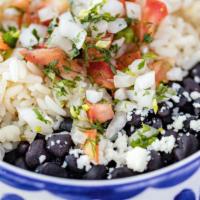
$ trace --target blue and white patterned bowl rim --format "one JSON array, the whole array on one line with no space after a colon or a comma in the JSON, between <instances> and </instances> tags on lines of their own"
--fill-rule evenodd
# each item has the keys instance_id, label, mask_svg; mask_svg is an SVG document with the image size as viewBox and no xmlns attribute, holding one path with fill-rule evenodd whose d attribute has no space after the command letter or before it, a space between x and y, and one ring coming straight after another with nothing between
<instances>
[{"instance_id":1,"label":"blue and white patterned bowl rim","mask_svg":"<svg viewBox=\"0 0 200 200\"><path fill-rule=\"evenodd\" d=\"M2 161L0 161L0 170L2 170L7 173L11 173L9 174L12 175L13 179L18 178L32 182L37 181L37 183L46 184L53 184L62 186L89 187L99 187L110 186L121 185L130 183L135 184L142 184L143 187L148 187L149 182L156 181L164 179L166 180L166 176L171 174L175 172L179 173L183 169L192 167L192 163L197 162L199 161L199 166L200 168L200 151L199 151L187 158L179 162L158 170L144 174L131 177L111 180L88 181L82 180L65 179L47 176L45 175L38 174L21 169L6 163Z\"/></svg>"}]
</instances>

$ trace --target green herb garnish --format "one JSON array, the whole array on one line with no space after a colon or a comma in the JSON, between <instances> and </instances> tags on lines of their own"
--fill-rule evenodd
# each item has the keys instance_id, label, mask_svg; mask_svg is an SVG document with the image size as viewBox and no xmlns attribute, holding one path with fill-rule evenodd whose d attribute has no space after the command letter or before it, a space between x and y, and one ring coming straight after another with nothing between
<instances>
[{"instance_id":1,"label":"green herb garnish","mask_svg":"<svg viewBox=\"0 0 200 200\"><path fill-rule=\"evenodd\" d=\"M135 40L135 35L132 29L133 28L128 27L127 28L117 33L115 37L117 38L115 39L118 39L124 37L125 38L125 42L129 44L130 43L134 42Z\"/></svg>"},{"instance_id":2,"label":"green herb garnish","mask_svg":"<svg viewBox=\"0 0 200 200\"><path fill-rule=\"evenodd\" d=\"M162 82L161 85L160 83L156 90L156 97L155 97L158 102L163 100L167 98L168 98L169 95L173 96L176 95L176 91L175 91L171 88L166 85L165 86Z\"/></svg>"},{"instance_id":3,"label":"green herb garnish","mask_svg":"<svg viewBox=\"0 0 200 200\"><path fill-rule=\"evenodd\" d=\"M153 41L153 37L149 34L146 33L144 36L144 42L149 44L150 43Z\"/></svg>"},{"instance_id":4,"label":"green herb garnish","mask_svg":"<svg viewBox=\"0 0 200 200\"><path fill-rule=\"evenodd\" d=\"M51 123L49 120L45 119L45 118L39 110L38 108L33 108L33 110L37 117L37 119L45 123L46 124Z\"/></svg>"},{"instance_id":5,"label":"green herb garnish","mask_svg":"<svg viewBox=\"0 0 200 200\"><path fill-rule=\"evenodd\" d=\"M139 70L143 69L145 65L145 60L142 60L139 64L137 68Z\"/></svg>"},{"instance_id":6,"label":"green herb garnish","mask_svg":"<svg viewBox=\"0 0 200 200\"><path fill-rule=\"evenodd\" d=\"M40 38L36 29L34 29L33 28L32 33L37 40L38 42L40 39Z\"/></svg>"},{"instance_id":7,"label":"green herb garnish","mask_svg":"<svg viewBox=\"0 0 200 200\"><path fill-rule=\"evenodd\" d=\"M3 33L2 37L5 43L7 43L11 48L15 48L17 42L20 34L19 30L18 30L14 27L10 27L9 30Z\"/></svg>"},{"instance_id":8,"label":"green herb garnish","mask_svg":"<svg viewBox=\"0 0 200 200\"><path fill-rule=\"evenodd\" d=\"M51 62L45 67L44 72L44 74L50 78L50 80L54 81L56 76L56 75L60 75L60 71L59 70L56 66L57 66L58 62L59 61L55 60Z\"/></svg>"},{"instance_id":9,"label":"green herb garnish","mask_svg":"<svg viewBox=\"0 0 200 200\"><path fill-rule=\"evenodd\" d=\"M140 147L145 148L152 144L157 138L157 137L160 132L160 130L155 129L155 130L150 126L146 124L142 124L142 128L136 131L134 134L135 134L139 137L135 140L133 140L131 141L131 145L134 149L136 147ZM153 136L148 137L144 134L150 131L156 131L151 135Z\"/></svg>"},{"instance_id":10,"label":"green herb garnish","mask_svg":"<svg viewBox=\"0 0 200 200\"><path fill-rule=\"evenodd\" d=\"M47 31L50 35L58 25L58 20L55 18L54 18L49 25Z\"/></svg>"}]
</instances>

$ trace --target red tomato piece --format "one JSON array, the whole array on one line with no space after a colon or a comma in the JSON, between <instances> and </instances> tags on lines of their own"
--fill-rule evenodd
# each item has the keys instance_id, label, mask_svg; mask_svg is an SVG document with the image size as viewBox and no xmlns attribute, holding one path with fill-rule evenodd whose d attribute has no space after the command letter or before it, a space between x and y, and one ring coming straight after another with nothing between
<instances>
[{"instance_id":1,"label":"red tomato piece","mask_svg":"<svg viewBox=\"0 0 200 200\"><path fill-rule=\"evenodd\" d=\"M39 48L41 49L29 50L25 49L20 52L20 53L24 56L25 60L29 61L36 65L43 68L48 65L54 61L57 61L57 65L56 66L60 71L60 75L64 78L74 78L80 74L85 75L86 73L83 67L79 65L78 61L76 60L72 60L68 59L67 55L60 49L56 48L44 49L46 48Z\"/></svg>"},{"instance_id":2,"label":"red tomato piece","mask_svg":"<svg viewBox=\"0 0 200 200\"><path fill-rule=\"evenodd\" d=\"M168 81L167 77L167 73L171 68L170 64L166 61L164 60L160 60L158 61L157 61L153 63L149 66L151 69L155 71L156 77L156 82L158 86L161 82L166 82Z\"/></svg>"},{"instance_id":3,"label":"red tomato piece","mask_svg":"<svg viewBox=\"0 0 200 200\"><path fill-rule=\"evenodd\" d=\"M165 3L159 0L147 0L146 3L143 8L142 19L142 20L135 28L141 42L142 41L143 41L145 33L146 34L148 34L153 35L156 30L157 27L168 14L168 12L167 7Z\"/></svg>"},{"instance_id":4,"label":"red tomato piece","mask_svg":"<svg viewBox=\"0 0 200 200\"><path fill-rule=\"evenodd\" d=\"M149 22L155 24L153 25L157 25L160 24L163 19L168 15L168 11L167 7L165 3L159 0L147 0L145 5L144 8L142 19L145 22Z\"/></svg>"},{"instance_id":5,"label":"red tomato piece","mask_svg":"<svg viewBox=\"0 0 200 200\"><path fill-rule=\"evenodd\" d=\"M98 122L103 123L107 121L112 119L114 117L114 113L112 107L112 105L110 104L99 104L101 103L97 104L90 105L90 107L87 113L88 117L91 122Z\"/></svg>"},{"instance_id":6,"label":"red tomato piece","mask_svg":"<svg viewBox=\"0 0 200 200\"><path fill-rule=\"evenodd\" d=\"M128 65L130 65L134 60L139 59L141 58L141 54L140 51L135 51L137 52L130 52L123 55L117 59L117 69L122 70L128 67Z\"/></svg>"},{"instance_id":7,"label":"red tomato piece","mask_svg":"<svg viewBox=\"0 0 200 200\"><path fill-rule=\"evenodd\" d=\"M98 134L96 129L92 129L94 130L88 130L84 133L87 137L85 144L83 146L83 150L85 154L89 156L89 158L95 162L95 163L99 163L99 151L98 140L97 142L98 138L97 139L98 135Z\"/></svg>"},{"instance_id":8,"label":"red tomato piece","mask_svg":"<svg viewBox=\"0 0 200 200\"><path fill-rule=\"evenodd\" d=\"M88 73L96 84L97 84L108 89L114 89L114 85L113 80L114 75L112 71L110 65L105 62L91 62L89 65L88 69Z\"/></svg>"},{"instance_id":9,"label":"red tomato piece","mask_svg":"<svg viewBox=\"0 0 200 200\"><path fill-rule=\"evenodd\" d=\"M0 50L5 51L9 49L9 46L3 41L2 34L0 34Z\"/></svg>"}]
</instances>

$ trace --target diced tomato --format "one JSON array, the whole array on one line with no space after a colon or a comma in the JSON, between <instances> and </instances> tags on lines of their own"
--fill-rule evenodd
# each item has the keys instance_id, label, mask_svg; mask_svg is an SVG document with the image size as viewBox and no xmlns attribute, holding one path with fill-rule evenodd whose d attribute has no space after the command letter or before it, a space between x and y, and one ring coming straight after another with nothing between
<instances>
[{"instance_id":1,"label":"diced tomato","mask_svg":"<svg viewBox=\"0 0 200 200\"><path fill-rule=\"evenodd\" d=\"M141 22L138 23L135 28L136 28L136 33L138 34L140 41L143 41L145 33L146 34L148 34L153 35L156 30L157 27L168 14L168 12L167 7L165 3L159 0L146 0L146 3L143 8L142 18Z\"/></svg>"},{"instance_id":2,"label":"diced tomato","mask_svg":"<svg viewBox=\"0 0 200 200\"><path fill-rule=\"evenodd\" d=\"M0 50L5 51L9 49L9 46L3 41L2 34L0 34Z\"/></svg>"},{"instance_id":3,"label":"diced tomato","mask_svg":"<svg viewBox=\"0 0 200 200\"><path fill-rule=\"evenodd\" d=\"M21 10L26 11L26 10L29 6L31 2L31 0L12 0L11 6L15 7Z\"/></svg>"},{"instance_id":4,"label":"diced tomato","mask_svg":"<svg viewBox=\"0 0 200 200\"><path fill-rule=\"evenodd\" d=\"M88 117L91 122L98 122L103 123L107 121L112 119L114 117L114 113L112 107L112 105L110 104L102 104L98 103L100 104L95 104L88 106L90 107L88 111L87 112Z\"/></svg>"},{"instance_id":5,"label":"diced tomato","mask_svg":"<svg viewBox=\"0 0 200 200\"><path fill-rule=\"evenodd\" d=\"M117 59L117 69L122 70L128 67L128 65L130 65L134 60L139 59L141 58L141 54L140 51L135 51L137 52L130 52L123 55Z\"/></svg>"},{"instance_id":6,"label":"diced tomato","mask_svg":"<svg viewBox=\"0 0 200 200\"><path fill-rule=\"evenodd\" d=\"M159 0L147 0L146 3L146 5L144 7L142 19L144 22L153 23L155 25L156 25L160 24L163 19L168 15L168 11L167 7L165 3Z\"/></svg>"},{"instance_id":7,"label":"diced tomato","mask_svg":"<svg viewBox=\"0 0 200 200\"><path fill-rule=\"evenodd\" d=\"M96 84L97 84L108 89L114 89L114 85L113 80L114 75L112 71L110 65L105 62L91 62L90 64L89 62L88 73Z\"/></svg>"},{"instance_id":8,"label":"diced tomato","mask_svg":"<svg viewBox=\"0 0 200 200\"><path fill-rule=\"evenodd\" d=\"M85 144L83 146L83 150L85 154L89 156L89 158L95 162L96 163L100 162L99 161L99 154L98 137L97 130L95 129L91 130L88 130L84 133L87 137Z\"/></svg>"},{"instance_id":9,"label":"diced tomato","mask_svg":"<svg viewBox=\"0 0 200 200\"><path fill-rule=\"evenodd\" d=\"M171 68L170 64L168 64L170 63L164 60L160 60L158 61L157 61L153 63L149 66L151 69L155 71L156 77L156 82L158 86L160 82L165 82L169 81L167 79L167 73Z\"/></svg>"},{"instance_id":10,"label":"diced tomato","mask_svg":"<svg viewBox=\"0 0 200 200\"><path fill-rule=\"evenodd\" d=\"M74 78L80 74L85 75L86 73L83 67L79 65L78 61L76 60L72 60L68 59L66 55L61 49L55 48L46 49L44 48L39 48L41 49L29 50L25 49L20 52L24 57L24 59L33 63L38 66L43 68L43 67L47 66L54 61L57 61L57 65L56 66L60 71L60 75L64 78Z\"/></svg>"}]
</instances>

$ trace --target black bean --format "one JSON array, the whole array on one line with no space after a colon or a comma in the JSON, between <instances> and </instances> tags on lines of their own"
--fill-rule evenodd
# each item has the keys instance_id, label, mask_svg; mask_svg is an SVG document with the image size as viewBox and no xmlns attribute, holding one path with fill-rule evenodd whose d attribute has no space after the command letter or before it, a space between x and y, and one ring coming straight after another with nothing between
<instances>
[{"instance_id":1,"label":"black bean","mask_svg":"<svg viewBox=\"0 0 200 200\"><path fill-rule=\"evenodd\" d=\"M200 88L199 84L194 81L193 79L189 78L185 78L183 81L184 88L188 91L192 92L190 91L196 91L200 92Z\"/></svg>"},{"instance_id":2,"label":"black bean","mask_svg":"<svg viewBox=\"0 0 200 200\"><path fill-rule=\"evenodd\" d=\"M163 165L162 161L161 156L158 152L154 151L151 151L151 159L148 164L148 171L152 171L158 169L160 169Z\"/></svg>"},{"instance_id":3,"label":"black bean","mask_svg":"<svg viewBox=\"0 0 200 200\"><path fill-rule=\"evenodd\" d=\"M105 166L103 165L94 165L83 177L84 179L91 180L96 180L105 179L107 174L107 171Z\"/></svg>"},{"instance_id":4,"label":"black bean","mask_svg":"<svg viewBox=\"0 0 200 200\"><path fill-rule=\"evenodd\" d=\"M21 157L19 158L15 161L15 166L19 167L20 168L28 170L28 167L24 159L24 158Z\"/></svg>"},{"instance_id":5,"label":"black bean","mask_svg":"<svg viewBox=\"0 0 200 200\"><path fill-rule=\"evenodd\" d=\"M122 178L127 177L135 175L134 174L132 170L126 167L118 167L120 168L115 168L111 173L111 179Z\"/></svg>"},{"instance_id":6,"label":"black bean","mask_svg":"<svg viewBox=\"0 0 200 200\"><path fill-rule=\"evenodd\" d=\"M168 153L162 152L160 153L161 155L163 166L166 166L171 164L175 162L174 156L173 153Z\"/></svg>"},{"instance_id":7,"label":"black bean","mask_svg":"<svg viewBox=\"0 0 200 200\"><path fill-rule=\"evenodd\" d=\"M61 122L59 127L59 131L66 131L71 132L73 121L70 117L65 118L62 122Z\"/></svg>"},{"instance_id":8,"label":"black bean","mask_svg":"<svg viewBox=\"0 0 200 200\"><path fill-rule=\"evenodd\" d=\"M54 163L49 162L45 163L36 168L36 170L35 170L37 173L46 175L59 177L63 178L67 178L68 176L68 174L66 170L55 163Z\"/></svg>"},{"instance_id":9,"label":"black bean","mask_svg":"<svg viewBox=\"0 0 200 200\"><path fill-rule=\"evenodd\" d=\"M150 119L149 118L146 122L145 120L145 123L157 129L164 127L163 126L162 120L160 118L154 117Z\"/></svg>"},{"instance_id":10,"label":"black bean","mask_svg":"<svg viewBox=\"0 0 200 200\"><path fill-rule=\"evenodd\" d=\"M159 105L159 109L157 115L158 113L158 116L163 118L169 116L171 111L167 104L164 102L163 102Z\"/></svg>"},{"instance_id":11,"label":"black bean","mask_svg":"<svg viewBox=\"0 0 200 200\"><path fill-rule=\"evenodd\" d=\"M126 130L126 135L129 136L130 136L134 133L135 129L133 126L127 123L124 128L125 132Z\"/></svg>"},{"instance_id":12,"label":"black bean","mask_svg":"<svg viewBox=\"0 0 200 200\"><path fill-rule=\"evenodd\" d=\"M40 158L42 158L39 156L44 156L46 159L44 161L48 160L49 156L49 155L45 148L45 141L40 139L36 139L38 140L33 141L29 147L29 148L26 154L25 159L25 160L27 164L30 168L34 168L41 164L40 162Z\"/></svg>"},{"instance_id":13,"label":"black bean","mask_svg":"<svg viewBox=\"0 0 200 200\"><path fill-rule=\"evenodd\" d=\"M191 76L193 77L198 76L196 77L200 77L200 63L199 63L195 65L191 71Z\"/></svg>"},{"instance_id":14,"label":"black bean","mask_svg":"<svg viewBox=\"0 0 200 200\"><path fill-rule=\"evenodd\" d=\"M21 155L25 155L28 150L28 149L30 145L28 142L24 141L22 142L20 142L17 148L18 153Z\"/></svg>"},{"instance_id":15,"label":"black bean","mask_svg":"<svg viewBox=\"0 0 200 200\"><path fill-rule=\"evenodd\" d=\"M192 120L196 120L196 117L194 116L192 116L188 118L183 122L184 127L183 128L183 129L188 132L188 131L192 132L192 130L190 128L190 123Z\"/></svg>"},{"instance_id":16,"label":"black bean","mask_svg":"<svg viewBox=\"0 0 200 200\"><path fill-rule=\"evenodd\" d=\"M197 151L199 147L199 143L197 139L194 135L188 135L190 136L184 135L182 135L178 141L178 147L174 149L173 154L174 152L175 159L179 161L180 160L181 160L194 153Z\"/></svg>"},{"instance_id":17,"label":"black bean","mask_svg":"<svg viewBox=\"0 0 200 200\"><path fill-rule=\"evenodd\" d=\"M54 134L50 136L47 140L47 148L50 153L57 157L62 157L66 155L67 154L68 154L70 147L71 149L72 144L72 140L70 135L68 134Z\"/></svg>"},{"instance_id":18,"label":"black bean","mask_svg":"<svg viewBox=\"0 0 200 200\"><path fill-rule=\"evenodd\" d=\"M163 136L174 136L176 139L178 137L178 133L172 130L166 130Z\"/></svg>"},{"instance_id":19,"label":"black bean","mask_svg":"<svg viewBox=\"0 0 200 200\"><path fill-rule=\"evenodd\" d=\"M40 139L45 140L45 138L46 136L38 133L36 136L35 140Z\"/></svg>"},{"instance_id":20,"label":"black bean","mask_svg":"<svg viewBox=\"0 0 200 200\"><path fill-rule=\"evenodd\" d=\"M194 115L194 109L191 102L188 102L185 104L186 105L180 108L180 112L187 113L193 115Z\"/></svg>"},{"instance_id":21,"label":"black bean","mask_svg":"<svg viewBox=\"0 0 200 200\"><path fill-rule=\"evenodd\" d=\"M138 128L141 127L142 123L141 116L134 113L134 110L133 112L131 121L130 121L127 123L133 126Z\"/></svg>"},{"instance_id":22,"label":"black bean","mask_svg":"<svg viewBox=\"0 0 200 200\"><path fill-rule=\"evenodd\" d=\"M67 169L75 173L84 173L85 170L83 169L79 169L77 166L77 160L73 155L69 155L65 157L65 161L67 165Z\"/></svg>"},{"instance_id":23,"label":"black bean","mask_svg":"<svg viewBox=\"0 0 200 200\"><path fill-rule=\"evenodd\" d=\"M4 157L4 161L11 164L14 164L16 159L18 158L18 154L17 150L13 150L11 151L6 153Z\"/></svg>"},{"instance_id":24,"label":"black bean","mask_svg":"<svg viewBox=\"0 0 200 200\"><path fill-rule=\"evenodd\" d=\"M177 107L183 107L187 104L188 100L185 96L181 96L179 102L177 103L176 104Z\"/></svg>"}]
</instances>

